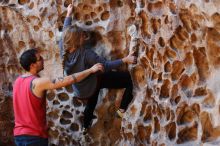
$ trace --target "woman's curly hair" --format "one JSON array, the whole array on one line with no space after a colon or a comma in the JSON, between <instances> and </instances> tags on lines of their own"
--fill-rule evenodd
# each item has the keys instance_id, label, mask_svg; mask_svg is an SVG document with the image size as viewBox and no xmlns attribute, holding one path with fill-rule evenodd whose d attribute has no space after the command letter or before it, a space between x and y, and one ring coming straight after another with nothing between
<instances>
[{"instance_id":1,"label":"woman's curly hair","mask_svg":"<svg viewBox=\"0 0 220 146\"><path fill-rule=\"evenodd\" d=\"M80 28L75 25L73 25L64 29L62 37L63 43L63 51L65 51L61 54L63 54L62 66L64 71L64 69L65 63L67 59L69 53L68 53L70 48L74 48L76 49L83 48L88 49L92 48L96 45L98 41L102 40L101 34L95 31L84 31Z\"/></svg>"},{"instance_id":2,"label":"woman's curly hair","mask_svg":"<svg viewBox=\"0 0 220 146\"><path fill-rule=\"evenodd\" d=\"M75 25L71 26L70 26L64 29L62 36L63 44L63 48L64 50L62 64L64 70L64 68L65 62L68 56L68 51L70 48L74 48L77 49L82 47L84 42L84 36L85 32L80 28Z\"/></svg>"}]
</instances>

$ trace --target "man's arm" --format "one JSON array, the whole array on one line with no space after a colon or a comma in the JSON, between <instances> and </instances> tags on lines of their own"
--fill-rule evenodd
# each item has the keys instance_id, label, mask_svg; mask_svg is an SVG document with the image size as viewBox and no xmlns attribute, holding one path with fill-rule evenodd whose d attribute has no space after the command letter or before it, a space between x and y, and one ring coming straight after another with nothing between
<instances>
[{"instance_id":1,"label":"man's arm","mask_svg":"<svg viewBox=\"0 0 220 146\"><path fill-rule=\"evenodd\" d=\"M102 64L98 63L96 64L90 68L81 72L77 73L75 73L71 75L65 77L61 77L56 79L51 80L51 79L43 77L39 78L33 80L32 85L32 90L35 95L39 97L42 97L43 92L46 90L51 89L55 89L70 85L74 83L82 81L84 79L91 74L96 72L99 71L103 71L103 67Z\"/></svg>"}]
</instances>

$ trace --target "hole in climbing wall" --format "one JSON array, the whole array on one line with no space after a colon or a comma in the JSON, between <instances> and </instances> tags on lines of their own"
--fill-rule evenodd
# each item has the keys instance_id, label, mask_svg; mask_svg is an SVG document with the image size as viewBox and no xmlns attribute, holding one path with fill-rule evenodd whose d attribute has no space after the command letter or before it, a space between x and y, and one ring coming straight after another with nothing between
<instances>
[{"instance_id":1,"label":"hole in climbing wall","mask_svg":"<svg viewBox=\"0 0 220 146\"><path fill-rule=\"evenodd\" d=\"M76 107L78 107L82 105L82 103L77 99L73 97L73 105Z\"/></svg>"},{"instance_id":2,"label":"hole in climbing wall","mask_svg":"<svg viewBox=\"0 0 220 146\"><path fill-rule=\"evenodd\" d=\"M94 19L98 16L97 15L95 12L91 12L90 15L91 18Z\"/></svg>"},{"instance_id":3,"label":"hole in climbing wall","mask_svg":"<svg viewBox=\"0 0 220 146\"><path fill-rule=\"evenodd\" d=\"M58 29L60 33L61 31L62 33L63 26L60 25Z\"/></svg>"},{"instance_id":4,"label":"hole in climbing wall","mask_svg":"<svg viewBox=\"0 0 220 146\"><path fill-rule=\"evenodd\" d=\"M78 110L74 112L78 115L80 114L80 111L79 112Z\"/></svg>"},{"instance_id":5,"label":"hole in climbing wall","mask_svg":"<svg viewBox=\"0 0 220 146\"><path fill-rule=\"evenodd\" d=\"M70 130L75 131L79 131L79 125L76 123L72 123L70 127Z\"/></svg>"},{"instance_id":6,"label":"hole in climbing wall","mask_svg":"<svg viewBox=\"0 0 220 146\"><path fill-rule=\"evenodd\" d=\"M82 16L81 15L81 14L77 12L76 14L75 12L75 18L78 22L80 20Z\"/></svg>"},{"instance_id":7,"label":"hole in climbing wall","mask_svg":"<svg viewBox=\"0 0 220 146\"><path fill-rule=\"evenodd\" d=\"M176 138L176 126L175 122L171 122L173 123L169 123L169 124L165 126L166 132L170 140L172 140Z\"/></svg>"},{"instance_id":8,"label":"hole in climbing wall","mask_svg":"<svg viewBox=\"0 0 220 146\"><path fill-rule=\"evenodd\" d=\"M64 5L64 7L68 7L68 5L72 3L72 0L65 0Z\"/></svg>"},{"instance_id":9,"label":"hole in climbing wall","mask_svg":"<svg viewBox=\"0 0 220 146\"><path fill-rule=\"evenodd\" d=\"M90 0L92 5L93 3L95 5L96 4L96 0Z\"/></svg>"},{"instance_id":10,"label":"hole in climbing wall","mask_svg":"<svg viewBox=\"0 0 220 146\"><path fill-rule=\"evenodd\" d=\"M97 23L101 20L98 18L97 18L93 20L95 21L93 22Z\"/></svg>"},{"instance_id":11,"label":"hole in climbing wall","mask_svg":"<svg viewBox=\"0 0 220 146\"><path fill-rule=\"evenodd\" d=\"M88 12L88 11L92 11L93 9L90 5L86 5L86 3L83 7L83 11Z\"/></svg>"},{"instance_id":12,"label":"hole in climbing wall","mask_svg":"<svg viewBox=\"0 0 220 146\"><path fill-rule=\"evenodd\" d=\"M171 13L176 14L176 6L172 1L169 5L169 6Z\"/></svg>"},{"instance_id":13,"label":"hole in climbing wall","mask_svg":"<svg viewBox=\"0 0 220 146\"><path fill-rule=\"evenodd\" d=\"M72 118L73 116L71 113L65 110L62 112L62 116L65 118Z\"/></svg>"},{"instance_id":14,"label":"hole in climbing wall","mask_svg":"<svg viewBox=\"0 0 220 146\"><path fill-rule=\"evenodd\" d=\"M193 94L194 97L199 96L203 96L207 95L207 91L206 87L198 87L195 91L194 96Z\"/></svg>"},{"instance_id":15,"label":"hole in climbing wall","mask_svg":"<svg viewBox=\"0 0 220 146\"><path fill-rule=\"evenodd\" d=\"M162 48L163 47L165 46L165 42L163 38L161 37L160 36L158 42Z\"/></svg>"},{"instance_id":16,"label":"hole in climbing wall","mask_svg":"<svg viewBox=\"0 0 220 146\"><path fill-rule=\"evenodd\" d=\"M92 25L92 21L87 21L86 20L85 25L89 25L87 26Z\"/></svg>"},{"instance_id":17,"label":"hole in climbing wall","mask_svg":"<svg viewBox=\"0 0 220 146\"><path fill-rule=\"evenodd\" d=\"M39 29L40 28L36 25L34 25L34 31L38 31Z\"/></svg>"},{"instance_id":18,"label":"hole in climbing wall","mask_svg":"<svg viewBox=\"0 0 220 146\"><path fill-rule=\"evenodd\" d=\"M160 98L168 98L170 94L169 92L171 87L171 84L169 80L167 79L163 81L163 85L161 87Z\"/></svg>"},{"instance_id":19,"label":"hole in climbing wall","mask_svg":"<svg viewBox=\"0 0 220 146\"><path fill-rule=\"evenodd\" d=\"M47 114L49 117L54 119L54 120L59 118L59 113L58 115L59 111L57 110L53 110L55 111L52 111Z\"/></svg>"},{"instance_id":20,"label":"hole in climbing wall","mask_svg":"<svg viewBox=\"0 0 220 146\"><path fill-rule=\"evenodd\" d=\"M123 1L119 0L117 2L118 7L122 7L123 5Z\"/></svg>"},{"instance_id":21,"label":"hole in climbing wall","mask_svg":"<svg viewBox=\"0 0 220 146\"><path fill-rule=\"evenodd\" d=\"M191 42L196 42L197 40L196 34L194 33L192 33L191 36Z\"/></svg>"},{"instance_id":22,"label":"hole in climbing wall","mask_svg":"<svg viewBox=\"0 0 220 146\"><path fill-rule=\"evenodd\" d=\"M29 9L33 9L34 5L34 2L31 2L29 6Z\"/></svg>"},{"instance_id":23,"label":"hole in climbing wall","mask_svg":"<svg viewBox=\"0 0 220 146\"><path fill-rule=\"evenodd\" d=\"M84 21L86 21L90 19L90 15L89 14L85 14L87 15L84 15Z\"/></svg>"},{"instance_id":24,"label":"hole in climbing wall","mask_svg":"<svg viewBox=\"0 0 220 146\"><path fill-rule=\"evenodd\" d=\"M97 7L95 8L95 12L99 13L103 11L104 10L102 6Z\"/></svg>"},{"instance_id":25,"label":"hole in climbing wall","mask_svg":"<svg viewBox=\"0 0 220 146\"><path fill-rule=\"evenodd\" d=\"M109 19L110 15L109 11L106 11L102 13L101 16L101 20L104 21L108 19Z\"/></svg>"},{"instance_id":26,"label":"hole in climbing wall","mask_svg":"<svg viewBox=\"0 0 220 146\"><path fill-rule=\"evenodd\" d=\"M148 6L148 10L153 13L154 12L158 12L156 11L162 10L163 6L163 2L159 1L155 3L149 3Z\"/></svg>"},{"instance_id":27,"label":"hole in climbing wall","mask_svg":"<svg viewBox=\"0 0 220 146\"><path fill-rule=\"evenodd\" d=\"M49 37L52 38L54 37L54 33L51 31L49 31Z\"/></svg>"},{"instance_id":28,"label":"hole in climbing wall","mask_svg":"<svg viewBox=\"0 0 220 146\"><path fill-rule=\"evenodd\" d=\"M65 93L62 93L58 94L58 99L62 101L66 101L69 100L69 96Z\"/></svg>"},{"instance_id":29,"label":"hole in climbing wall","mask_svg":"<svg viewBox=\"0 0 220 146\"><path fill-rule=\"evenodd\" d=\"M60 122L62 125L66 125L71 123L71 120L67 120L63 118L62 119L61 117Z\"/></svg>"},{"instance_id":30,"label":"hole in climbing wall","mask_svg":"<svg viewBox=\"0 0 220 146\"><path fill-rule=\"evenodd\" d=\"M29 2L29 0L18 0L18 3L21 5L23 5Z\"/></svg>"},{"instance_id":31,"label":"hole in climbing wall","mask_svg":"<svg viewBox=\"0 0 220 146\"><path fill-rule=\"evenodd\" d=\"M55 93L53 92L49 92L51 93L47 93L47 98L50 102L51 101L54 99L55 95Z\"/></svg>"},{"instance_id":32,"label":"hole in climbing wall","mask_svg":"<svg viewBox=\"0 0 220 146\"><path fill-rule=\"evenodd\" d=\"M49 134L51 137L58 138L59 134L59 131L58 130L54 130L50 129L49 132Z\"/></svg>"},{"instance_id":33,"label":"hole in climbing wall","mask_svg":"<svg viewBox=\"0 0 220 146\"><path fill-rule=\"evenodd\" d=\"M53 105L59 105L61 103L57 100L54 100L53 103Z\"/></svg>"},{"instance_id":34,"label":"hole in climbing wall","mask_svg":"<svg viewBox=\"0 0 220 146\"><path fill-rule=\"evenodd\" d=\"M20 41L18 42L19 48L24 48L26 46L25 43L26 42Z\"/></svg>"},{"instance_id":35,"label":"hole in climbing wall","mask_svg":"<svg viewBox=\"0 0 220 146\"><path fill-rule=\"evenodd\" d=\"M9 2L9 0L1 0L0 2L2 2L4 4L8 4Z\"/></svg>"},{"instance_id":36,"label":"hole in climbing wall","mask_svg":"<svg viewBox=\"0 0 220 146\"><path fill-rule=\"evenodd\" d=\"M170 62L169 61L165 63L167 64L164 65L164 71L167 72L171 72L172 68L172 66Z\"/></svg>"},{"instance_id":37,"label":"hole in climbing wall","mask_svg":"<svg viewBox=\"0 0 220 146\"><path fill-rule=\"evenodd\" d=\"M161 25L161 21L162 20L153 18L150 20L153 32L155 35L157 33Z\"/></svg>"}]
</instances>

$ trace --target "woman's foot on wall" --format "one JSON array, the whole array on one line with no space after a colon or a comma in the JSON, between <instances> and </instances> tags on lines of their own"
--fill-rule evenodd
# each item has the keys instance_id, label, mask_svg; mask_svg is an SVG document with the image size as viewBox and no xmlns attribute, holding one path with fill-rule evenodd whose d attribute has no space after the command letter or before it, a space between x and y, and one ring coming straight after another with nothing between
<instances>
[{"instance_id":1,"label":"woman's foot on wall","mask_svg":"<svg viewBox=\"0 0 220 146\"><path fill-rule=\"evenodd\" d=\"M116 112L116 117L119 118L123 118L125 112L126 111L122 109L118 109Z\"/></svg>"}]
</instances>

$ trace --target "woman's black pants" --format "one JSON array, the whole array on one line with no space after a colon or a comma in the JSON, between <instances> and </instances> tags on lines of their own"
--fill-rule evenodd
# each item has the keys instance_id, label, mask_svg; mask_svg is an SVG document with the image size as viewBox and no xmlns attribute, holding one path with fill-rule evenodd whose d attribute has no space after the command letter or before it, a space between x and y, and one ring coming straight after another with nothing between
<instances>
[{"instance_id":1,"label":"woman's black pants","mask_svg":"<svg viewBox=\"0 0 220 146\"><path fill-rule=\"evenodd\" d=\"M132 89L133 91L133 86L130 74L127 72L109 71L111 72L106 72L98 76L98 86L96 92L89 98L86 106L84 112L84 122L83 127L85 128L89 128L90 125L93 118L93 113L95 109L98 99L98 97L100 89L104 88L113 89L118 89L125 88L125 92L124 92L122 100L120 105L120 109L122 109L126 110L130 102L131 102L133 98Z\"/></svg>"}]
</instances>

